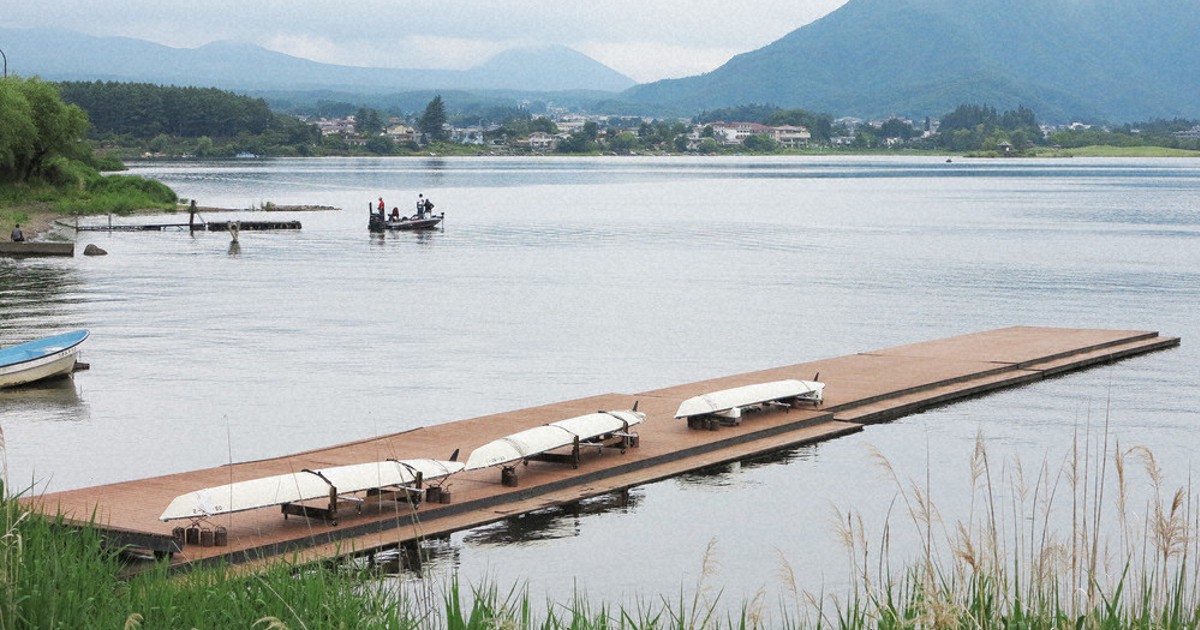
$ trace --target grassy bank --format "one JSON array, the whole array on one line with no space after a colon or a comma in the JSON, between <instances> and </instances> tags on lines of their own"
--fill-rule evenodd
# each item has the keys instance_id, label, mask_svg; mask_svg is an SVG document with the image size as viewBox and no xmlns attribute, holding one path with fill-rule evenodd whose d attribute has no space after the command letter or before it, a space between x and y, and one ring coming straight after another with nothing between
<instances>
[{"instance_id":1,"label":"grassy bank","mask_svg":"<svg viewBox=\"0 0 1200 630\"><path fill-rule=\"evenodd\" d=\"M1101 145L1093 145L1075 148L1058 148L1040 147L1034 150L1037 157L1139 157L1144 158L1167 157L1200 157L1200 151L1195 151L1153 146L1136 146L1124 147Z\"/></svg>"},{"instance_id":2,"label":"grassy bank","mask_svg":"<svg viewBox=\"0 0 1200 630\"><path fill-rule=\"evenodd\" d=\"M899 479L888 461L877 458L894 485L896 510L876 535L867 531L862 511L839 513L837 536L843 543L850 572L849 588L836 596L800 592L788 567L782 576L787 594L775 605L756 600L718 610L719 589L708 584L712 546L704 555L699 584L675 594L646 594L635 607L590 603L584 596L565 602L537 602L520 586L462 588L454 577L447 584L428 579L413 586L393 586L401 581L378 579L364 564L348 563L295 567L283 561L249 578L213 568L170 579L163 568L127 579L120 577L120 561L93 530L71 528L29 512L16 499L0 498L0 629L63 627L184 628L742 628L950 628L1195 629L1200 623L1200 498L1193 487L1169 489L1151 452L1139 448L1125 449L1103 436L1082 439L1065 461L1024 468L1020 462L993 463L980 437L970 462L973 492L967 514L951 520L931 501L929 483ZM920 542L912 548L892 550L892 536L902 528L912 528ZM871 506L872 513L893 513L887 506ZM1135 501L1136 487L1149 489Z\"/></svg>"},{"instance_id":3,"label":"grassy bank","mask_svg":"<svg viewBox=\"0 0 1200 630\"><path fill-rule=\"evenodd\" d=\"M142 210L159 209L169 210L176 208L177 198L175 192L160 182L130 175L103 175L91 168L77 164L71 172L56 182L0 183L0 230L6 236L15 224L22 224L29 237L46 230L55 218L109 213L123 215Z\"/></svg>"}]
</instances>

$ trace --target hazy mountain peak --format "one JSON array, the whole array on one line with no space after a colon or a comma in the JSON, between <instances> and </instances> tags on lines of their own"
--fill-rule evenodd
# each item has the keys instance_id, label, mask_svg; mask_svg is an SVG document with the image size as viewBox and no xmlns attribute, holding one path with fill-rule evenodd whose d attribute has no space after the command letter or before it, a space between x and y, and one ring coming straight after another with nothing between
<instances>
[{"instance_id":1,"label":"hazy mountain peak","mask_svg":"<svg viewBox=\"0 0 1200 630\"><path fill-rule=\"evenodd\" d=\"M478 67L467 71L369 68L325 64L273 51L251 43L219 40L194 48L173 48L137 39L90 36L60 29L0 29L0 41L8 57L10 72L26 76L39 75L48 80L110 80L218 87L228 89L277 90L336 89L346 91L461 90L482 89L532 91L596 90L616 92L632 86L635 82L577 51L561 46L534 47L504 52Z\"/></svg>"},{"instance_id":2,"label":"hazy mountain peak","mask_svg":"<svg viewBox=\"0 0 1200 630\"><path fill-rule=\"evenodd\" d=\"M564 88L552 86L570 85L576 89L588 87L608 91L621 91L637 83L632 79L571 48L560 45L541 45L515 48L500 52L483 64L467 72L482 83L494 83L490 76L505 77L508 82L520 85L522 89L535 90L556 90Z\"/></svg>"},{"instance_id":3,"label":"hazy mountain peak","mask_svg":"<svg viewBox=\"0 0 1200 630\"><path fill-rule=\"evenodd\" d=\"M1045 119L1063 121L1077 116L1125 120L1200 115L1200 8L1197 0L914 0L850 0L839 9L758 50L739 55L707 75L637 86L624 94L633 101L699 109L758 102L869 118L896 113L914 116L940 115L965 102L1008 108L1024 104Z\"/></svg>"}]
</instances>

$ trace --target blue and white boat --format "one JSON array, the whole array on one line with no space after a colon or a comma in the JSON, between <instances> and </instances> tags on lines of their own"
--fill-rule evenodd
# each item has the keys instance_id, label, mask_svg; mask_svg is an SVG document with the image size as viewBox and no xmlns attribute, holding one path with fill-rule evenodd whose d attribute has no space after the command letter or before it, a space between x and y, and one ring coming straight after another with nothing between
<instances>
[{"instance_id":1,"label":"blue and white boat","mask_svg":"<svg viewBox=\"0 0 1200 630\"><path fill-rule=\"evenodd\" d=\"M0 349L0 388L10 387L70 374L74 369L79 348L89 335L88 330L80 330L28 342L6 348Z\"/></svg>"}]
</instances>

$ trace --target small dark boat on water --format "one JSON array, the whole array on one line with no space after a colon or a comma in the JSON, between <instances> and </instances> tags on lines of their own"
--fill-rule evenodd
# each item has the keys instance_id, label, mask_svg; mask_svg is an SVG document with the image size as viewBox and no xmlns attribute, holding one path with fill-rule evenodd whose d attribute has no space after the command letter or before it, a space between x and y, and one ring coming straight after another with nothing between
<instances>
[{"instance_id":1,"label":"small dark boat on water","mask_svg":"<svg viewBox=\"0 0 1200 630\"><path fill-rule=\"evenodd\" d=\"M370 232L382 232L390 230L426 230L435 228L443 221L445 213L433 214L432 212L426 213L418 213L411 216L398 216L394 214L390 217L386 216L382 211L371 211L369 215L368 228Z\"/></svg>"}]
</instances>

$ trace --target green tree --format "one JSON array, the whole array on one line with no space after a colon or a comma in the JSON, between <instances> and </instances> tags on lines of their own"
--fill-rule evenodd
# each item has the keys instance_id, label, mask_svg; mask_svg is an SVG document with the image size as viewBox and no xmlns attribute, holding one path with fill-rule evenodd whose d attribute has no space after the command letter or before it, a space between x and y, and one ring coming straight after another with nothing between
<instances>
[{"instance_id":1,"label":"green tree","mask_svg":"<svg viewBox=\"0 0 1200 630\"><path fill-rule=\"evenodd\" d=\"M365 147L370 152L381 155L387 155L393 152L396 143L388 136L377 135L367 140Z\"/></svg>"},{"instance_id":2,"label":"green tree","mask_svg":"<svg viewBox=\"0 0 1200 630\"><path fill-rule=\"evenodd\" d=\"M37 134L30 105L21 90L17 80L5 79L0 81L0 174L3 180L15 179L18 171L18 162L32 151L32 144Z\"/></svg>"},{"instance_id":3,"label":"green tree","mask_svg":"<svg viewBox=\"0 0 1200 630\"><path fill-rule=\"evenodd\" d=\"M776 142L767 134L757 134L747 137L743 142L743 146L748 150L754 152L766 153L774 151L778 146Z\"/></svg>"},{"instance_id":4,"label":"green tree","mask_svg":"<svg viewBox=\"0 0 1200 630\"><path fill-rule=\"evenodd\" d=\"M377 136L385 130L385 124L378 110L364 107L358 109L355 116L355 132L364 137Z\"/></svg>"},{"instance_id":5,"label":"green tree","mask_svg":"<svg viewBox=\"0 0 1200 630\"><path fill-rule=\"evenodd\" d=\"M708 154L716 154L720 149L720 145L712 136L702 138L698 148L701 153Z\"/></svg>"},{"instance_id":6,"label":"green tree","mask_svg":"<svg viewBox=\"0 0 1200 630\"><path fill-rule=\"evenodd\" d=\"M898 138L907 140L917 135L917 132L911 124L897 118L890 118L882 124L879 131L879 135L885 138Z\"/></svg>"},{"instance_id":7,"label":"green tree","mask_svg":"<svg viewBox=\"0 0 1200 630\"><path fill-rule=\"evenodd\" d=\"M84 159L90 156L91 149L83 140L88 127L87 115L79 106L64 104L54 86L37 78L6 77L0 80L0 101L4 106L0 118L6 128L0 135L0 179L25 182L33 178L46 178L51 175L52 164L59 163L61 159L74 160Z\"/></svg>"},{"instance_id":8,"label":"green tree","mask_svg":"<svg viewBox=\"0 0 1200 630\"><path fill-rule=\"evenodd\" d=\"M1003 137L1008 138L1013 132L1022 131L1018 139L1029 142L1041 141L1042 135L1034 113L1023 106L1000 114L991 106L971 105L964 104L943 116L938 133L938 144L943 147L958 151L977 150L981 148L992 148L998 141L997 130L1004 131ZM1020 148L1017 142L1010 142Z\"/></svg>"},{"instance_id":9,"label":"green tree","mask_svg":"<svg viewBox=\"0 0 1200 630\"><path fill-rule=\"evenodd\" d=\"M418 127L422 134L430 141L444 141L448 139L449 135L445 127L447 116L444 104L440 95L436 95L428 104L418 122Z\"/></svg>"},{"instance_id":10,"label":"green tree","mask_svg":"<svg viewBox=\"0 0 1200 630\"><path fill-rule=\"evenodd\" d=\"M698 124L721 121L730 122L753 122L765 124L768 118L780 111L777 106L762 104L748 104L702 112L692 120Z\"/></svg>"},{"instance_id":11,"label":"green tree","mask_svg":"<svg viewBox=\"0 0 1200 630\"><path fill-rule=\"evenodd\" d=\"M638 138L632 132L621 132L609 140L609 148L613 151L624 154L631 152L634 148L638 146Z\"/></svg>"},{"instance_id":12,"label":"green tree","mask_svg":"<svg viewBox=\"0 0 1200 630\"><path fill-rule=\"evenodd\" d=\"M557 134L558 130L557 126L551 119L544 117L535 117L530 120L528 127L530 133L535 132L542 132L552 134Z\"/></svg>"},{"instance_id":13,"label":"green tree","mask_svg":"<svg viewBox=\"0 0 1200 630\"><path fill-rule=\"evenodd\" d=\"M209 136L201 136L196 142L194 152L197 157L207 157L213 154L214 150L214 142Z\"/></svg>"},{"instance_id":14,"label":"green tree","mask_svg":"<svg viewBox=\"0 0 1200 630\"><path fill-rule=\"evenodd\" d=\"M587 153L595 150L595 143L588 139L587 135L582 132L576 132L571 134L566 138L559 141L556 150L560 153Z\"/></svg>"}]
</instances>

